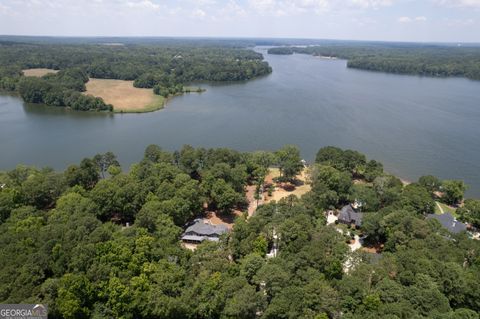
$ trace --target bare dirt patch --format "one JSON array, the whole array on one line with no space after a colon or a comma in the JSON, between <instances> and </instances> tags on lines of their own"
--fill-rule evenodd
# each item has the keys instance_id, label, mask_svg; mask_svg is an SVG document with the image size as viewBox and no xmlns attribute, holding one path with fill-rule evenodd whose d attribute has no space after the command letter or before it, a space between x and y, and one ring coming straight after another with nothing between
<instances>
[{"instance_id":1,"label":"bare dirt patch","mask_svg":"<svg viewBox=\"0 0 480 319\"><path fill-rule=\"evenodd\" d=\"M206 213L206 217L205 219L209 221L212 225L224 225L228 227L230 229L232 229L234 224L235 218L241 216L243 212L237 211L233 211L232 213L228 214L222 214L217 212L209 211Z\"/></svg>"},{"instance_id":2,"label":"bare dirt patch","mask_svg":"<svg viewBox=\"0 0 480 319\"><path fill-rule=\"evenodd\" d=\"M289 196L294 195L300 198L302 196L311 190L311 186L307 182L307 173L305 169L296 177L296 183L275 183L273 179L280 175L279 170L275 168L271 168L265 180L265 183L274 185L274 190L271 196L267 196L266 202L274 201L278 201L281 199Z\"/></svg>"},{"instance_id":3,"label":"bare dirt patch","mask_svg":"<svg viewBox=\"0 0 480 319\"><path fill-rule=\"evenodd\" d=\"M102 98L107 104L112 104L116 112L144 112L153 111L162 108L164 103L164 98L154 94L152 89L136 88L133 85L133 81L129 81L106 79L96 79L92 78L86 84L87 91L84 93Z\"/></svg>"},{"instance_id":4,"label":"bare dirt patch","mask_svg":"<svg viewBox=\"0 0 480 319\"><path fill-rule=\"evenodd\" d=\"M24 76L31 77L41 77L47 74L53 74L58 72L58 70L49 69L45 68L36 68L32 69L28 69L22 70Z\"/></svg>"}]
</instances>

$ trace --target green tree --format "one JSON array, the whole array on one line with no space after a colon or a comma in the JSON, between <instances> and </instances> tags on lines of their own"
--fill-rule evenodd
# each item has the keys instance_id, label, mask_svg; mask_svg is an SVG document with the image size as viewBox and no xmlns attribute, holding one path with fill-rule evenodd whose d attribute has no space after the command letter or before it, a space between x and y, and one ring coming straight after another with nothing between
<instances>
[{"instance_id":1,"label":"green tree","mask_svg":"<svg viewBox=\"0 0 480 319\"><path fill-rule=\"evenodd\" d=\"M435 212L435 205L436 205L431 196L426 189L422 186L418 184L411 184L406 186L403 190L401 197L403 207L411 207L417 212L421 214L431 214Z\"/></svg>"},{"instance_id":2,"label":"green tree","mask_svg":"<svg viewBox=\"0 0 480 319\"><path fill-rule=\"evenodd\" d=\"M317 152L316 159L316 163L331 166L340 171L349 173L357 176L361 176L365 173L367 168L366 157L362 154L356 151L350 150L343 150L339 148L331 146L328 146L321 149ZM377 164L377 162L371 162L368 167L368 171L370 178L378 172L378 170L383 169L382 167Z\"/></svg>"},{"instance_id":3,"label":"green tree","mask_svg":"<svg viewBox=\"0 0 480 319\"><path fill-rule=\"evenodd\" d=\"M105 174L110 166L115 166L120 167L120 165L116 158L116 154L115 156L112 152L108 152L104 154L99 154L95 155L93 159L95 162L102 177L103 178L105 178Z\"/></svg>"},{"instance_id":4,"label":"green tree","mask_svg":"<svg viewBox=\"0 0 480 319\"><path fill-rule=\"evenodd\" d=\"M373 182L376 177L383 175L383 166L381 163L374 160L371 160L367 163L364 175L365 176L365 180L369 182Z\"/></svg>"},{"instance_id":5,"label":"green tree","mask_svg":"<svg viewBox=\"0 0 480 319\"><path fill-rule=\"evenodd\" d=\"M157 145L151 144L145 149L144 158L154 163L162 163L160 162L169 163L173 163L173 155L170 153L164 151Z\"/></svg>"},{"instance_id":6,"label":"green tree","mask_svg":"<svg viewBox=\"0 0 480 319\"><path fill-rule=\"evenodd\" d=\"M63 175L56 173L50 169L45 169L37 173L32 174L23 183L21 189L21 195L25 204L29 205L33 205L40 209L47 208L51 208L54 204L56 200L62 193L65 190L66 186L63 180Z\"/></svg>"},{"instance_id":7,"label":"green tree","mask_svg":"<svg viewBox=\"0 0 480 319\"><path fill-rule=\"evenodd\" d=\"M10 215L13 209L17 207L17 203L19 199L19 195L17 190L11 189L1 189L0 192L0 224L4 222Z\"/></svg>"},{"instance_id":8,"label":"green tree","mask_svg":"<svg viewBox=\"0 0 480 319\"><path fill-rule=\"evenodd\" d=\"M254 286L246 285L243 288L236 290L232 297L226 301L225 307L222 314L222 318L235 318L244 319L253 318L257 316L257 311L262 305L265 298L261 293L257 292Z\"/></svg>"},{"instance_id":9,"label":"green tree","mask_svg":"<svg viewBox=\"0 0 480 319\"><path fill-rule=\"evenodd\" d=\"M348 198L350 193L350 189L352 185L352 181L349 173L340 171L330 166L316 164L310 168L310 175L312 187L312 192L319 194L327 194L326 190L334 192L334 197L336 197L338 202L344 201ZM336 204L336 202L332 204Z\"/></svg>"},{"instance_id":10,"label":"green tree","mask_svg":"<svg viewBox=\"0 0 480 319\"><path fill-rule=\"evenodd\" d=\"M211 191L211 204L215 207L224 212L229 212L240 200L239 196L231 186L226 182L222 179L218 179L212 186Z\"/></svg>"},{"instance_id":11,"label":"green tree","mask_svg":"<svg viewBox=\"0 0 480 319\"><path fill-rule=\"evenodd\" d=\"M459 203L463 200L464 194L467 188L463 181L453 180L446 180L442 182L442 187L443 195L442 199L445 203L453 205L455 205Z\"/></svg>"},{"instance_id":12,"label":"green tree","mask_svg":"<svg viewBox=\"0 0 480 319\"><path fill-rule=\"evenodd\" d=\"M439 191L442 184L440 180L436 177L431 175L427 175L419 178L418 183L419 184L425 188L426 188L429 193L433 196L435 192Z\"/></svg>"},{"instance_id":13,"label":"green tree","mask_svg":"<svg viewBox=\"0 0 480 319\"><path fill-rule=\"evenodd\" d=\"M252 281L257 272L262 268L265 263L264 258L259 255L255 253L253 253L244 257L241 261L241 266L240 271L241 275L247 279L251 284L253 282Z\"/></svg>"},{"instance_id":14,"label":"green tree","mask_svg":"<svg viewBox=\"0 0 480 319\"><path fill-rule=\"evenodd\" d=\"M92 302L94 299L94 290L89 280L84 275L66 274L60 279L58 291L57 308L64 318L86 318L90 317Z\"/></svg>"},{"instance_id":15,"label":"green tree","mask_svg":"<svg viewBox=\"0 0 480 319\"><path fill-rule=\"evenodd\" d=\"M81 161L80 166L72 165L68 167L64 174L65 179L67 184L71 186L79 185L86 189L90 190L95 186L98 181L100 177L98 167L96 162L91 159L86 158Z\"/></svg>"},{"instance_id":16,"label":"green tree","mask_svg":"<svg viewBox=\"0 0 480 319\"><path fill-rule=\"evenodd\" d=\"M287 180L292 180L300 173L303 168L303 165L301 161L300 153L299 149L295 146L291 145L286 145L275 153L277 159L277 163L280 170L281 176Z\"/></svg>"},{"instance_id":17,"label":"green tree","mask_svg":"<svg viewBox=\"0 0 480 319\"><path fill-rule=\"evenodd\" d=\"M377 211L380 207L380 200L377 194L372 187L360 184L356 184L351 186L351 193L349 197L349 201L353 203L356 200L362 203L362 211Z\"/></svg>"},{"instance_id":18,"label":"green tree","mask_svg":"<svg viewBox=\"0 0 480 319\"><path fill-rule=\"evenodd\" d=\"M474 199L466 199L463 206L458 208L456 212L460 217L461 220L464 221L471 223L476 227L480 227L480 200Z\"/></svg>"}]
</instances>

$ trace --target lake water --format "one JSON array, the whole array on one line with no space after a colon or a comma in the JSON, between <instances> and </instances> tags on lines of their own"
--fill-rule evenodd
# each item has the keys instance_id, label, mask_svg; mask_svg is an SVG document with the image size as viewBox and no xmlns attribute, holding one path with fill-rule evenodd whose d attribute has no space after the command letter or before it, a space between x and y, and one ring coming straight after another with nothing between
<instances>
[{"instance_id":1,"label":"lake water","mask_svg":"<svg viewBox=\"0 0 480 319\"><path fill-rule=\"evenodd\" d=\"M346 68L346 60L327 60L305 55L282 56L268 55L260 48L274 71L271 75L245 83L226 85L201 85L208 90L201 94L192 94L174 98L164 110L153 113L108 115L76 112L36 105L26 105L18 98L0 95L0 169L11 169L18 163L52 167L60 169L100 152L113 151L124 167L140 160L146 146L153 143L169 150L179 149L183 144L207 147L228 147L246 151L262 149L274 150L285 144L296 144L301 148L303 157L311 161L320 147L330 145L356 149L383 163L388 171L409 180L416 180L420 175L432 174L442 178L464 179L470 186L469 195L480 197L480 83L463 79L440 79L367 72Z\"/></svg>"}]
</instances>

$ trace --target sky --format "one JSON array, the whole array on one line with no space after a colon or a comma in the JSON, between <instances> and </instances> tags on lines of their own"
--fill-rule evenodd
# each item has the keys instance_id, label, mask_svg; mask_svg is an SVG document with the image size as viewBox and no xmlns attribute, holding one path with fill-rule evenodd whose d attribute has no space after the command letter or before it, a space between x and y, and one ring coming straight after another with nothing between
<instances>
[{"instance_id":1,"label":"sky","mask_svg":"<svg viewBox=\"0 0 480 319\"><path fill-rule=\"evenodd\" d=\"M397 41L436 42L480 42L480 0L261 0L54 0L0 0L0 35L96 36L148 36L223 37L302 38Z\"/></svg>"}]
</instances>

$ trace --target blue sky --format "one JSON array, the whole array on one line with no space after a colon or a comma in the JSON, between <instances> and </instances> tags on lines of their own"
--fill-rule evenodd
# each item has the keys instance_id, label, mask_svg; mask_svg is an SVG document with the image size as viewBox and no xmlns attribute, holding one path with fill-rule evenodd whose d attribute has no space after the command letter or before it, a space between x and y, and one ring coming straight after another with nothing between
<instances>
[{"instance_id":1,"label":"blue sky","mask_svg":"<svg viewBox=\"0 0 480 319\"><path fill-rule=\"evenodd\" d=\"M200 36L223 37L283 37L337 39L435 42L480 42L480 0L291 0L92 0L88 1L74 0L0 0L0 34L25 35L96 36Z\"/></svg>"}]
</instances>

